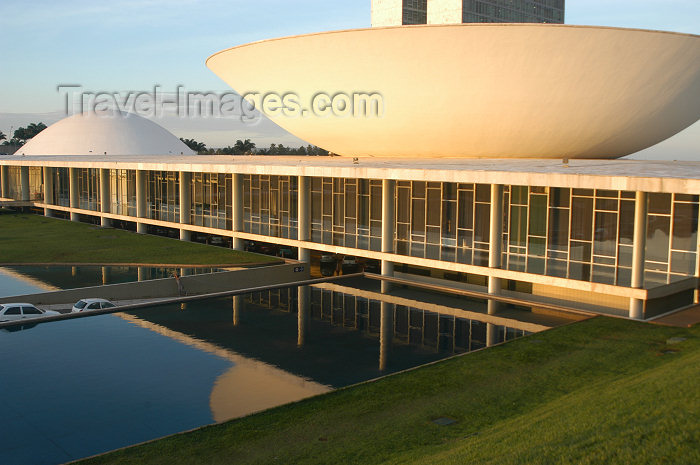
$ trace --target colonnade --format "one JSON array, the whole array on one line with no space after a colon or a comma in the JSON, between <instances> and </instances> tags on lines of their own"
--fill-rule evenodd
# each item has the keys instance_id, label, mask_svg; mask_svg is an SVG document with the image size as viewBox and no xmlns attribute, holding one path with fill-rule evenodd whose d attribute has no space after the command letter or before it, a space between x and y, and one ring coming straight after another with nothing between
<instances>
[{"instance_id":1,"label":"colonnade","mask_svg":"<svg viewBox=\"0 0 700 465\"><path fill-rule=\"evenodd\" d=\"M645 248L647 232L647 193L637 191L635 201L634 238L631 288L643 288L644 278ZM493 270L501 268L503 235L503 185L491 184L489 269ZM387 254L395 254L395 214L396 180L384 179L382 183L382 229L381 252ZM298 241L311 242L311 176L298 176ZM244 232L243 174L234 174L232 194L232 232ZM180 171L179 195L180 225L191 224L191 203L190 186L193 173ZM148 216L146 197L146 170L136 170L136 181L137 232L145 234L148 224L137 220ZM111 203L110 194L109 169L100 169L101 226L108 227L112 222L103 214L109 214ZM69 168L70 215L71 221L79 221L79 215L72 209L79 209L78 168ZM45 204L53 204L53 168L44 168ZM630 297L629 318L644 319L645 300ZM499 295L502 291L502 279L488 273L488 294ZM29 178L28 167L21 167L21 192L23 200L29 200ZM8 167L2 165L0 182L1 194L5 198L9 197ZM381 259L381 275L387 277L394 277L394 264L391 260ZM299 244L298 255L300 261L309 263L311 249ZM498 310L498 301L488 300L488 314L495 314ZM243 250L243 239L234 234L233 247L237 250ZM180 228L180 240L190 240L191 232L185 228ZM382 292L390 292L390 283L382 280ZM45 207L45 216L53 216L50 207Z\"/></svg>"}]
</instances>

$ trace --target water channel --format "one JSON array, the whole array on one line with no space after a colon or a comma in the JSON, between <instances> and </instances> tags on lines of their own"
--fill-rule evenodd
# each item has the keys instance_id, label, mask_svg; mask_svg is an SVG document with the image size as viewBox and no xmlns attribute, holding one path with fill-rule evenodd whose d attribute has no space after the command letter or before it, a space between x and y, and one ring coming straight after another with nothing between
<instances>
[{"instance_id":1,"label":"water channel","mask_svg":"<svg viewBox=\"0 0 700 465\"><path fill-rule=\"evenodd\" d=\"M19 331L0 330L0 408L0 463L53 464L73 460L258 411L486 346L489 329L494 343L528 334L531 327L513 319L513 327L489 325L475 319L460 317L461 308L445 313L425 310L433 303L417 300L381 301L366 280L345 283L287 288L239 296L146 308L136 311L25 326ZM54 288L67 280L65 270L14 268L0 270L0 296ZM94 278L82 281L88 285L99 279L97 270L77 270Z\"/></svg>"}]
</instances>

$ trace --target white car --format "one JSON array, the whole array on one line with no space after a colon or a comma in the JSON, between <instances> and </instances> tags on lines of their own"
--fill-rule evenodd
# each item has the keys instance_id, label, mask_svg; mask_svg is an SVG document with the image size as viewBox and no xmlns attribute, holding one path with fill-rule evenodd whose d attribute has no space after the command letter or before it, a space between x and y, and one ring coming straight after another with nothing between
<instances>
[{"instance_id":1,"label":"white car","mask_svg":"<svg viewBox=\"0 0 700 465\"><path fill-rule=\"evenodd\" d=\"M58 315L61 313L54 311L37 309L34 305L27 303L5 303L0 305L0 322L7 321L13 321L37 318L53 315Z\"/></svg>"},{"instance_id":2,"label":"white car","mask_svg":"<svg viewBox=\"0 0 700 465\"><path fill-rule=\"evenodd\" d=\"M113 308L117 306L108 300L100 298L86 298L78 301L72 308L71 312L75 313L76 312L91 311L95 310Z\"/></svg>"}]
</instances>

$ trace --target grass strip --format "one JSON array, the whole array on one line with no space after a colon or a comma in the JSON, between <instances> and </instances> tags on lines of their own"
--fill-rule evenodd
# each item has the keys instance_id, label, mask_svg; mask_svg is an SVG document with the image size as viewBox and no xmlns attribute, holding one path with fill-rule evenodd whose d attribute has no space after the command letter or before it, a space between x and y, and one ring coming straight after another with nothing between
<instances>
[{"instance_id":1,"label":"grass strip","mask_svg":"<svg viewBox=\"0 0 700 465\"><path fill-rule=\"evenodd\" d=\"M700 377L700 328L673 328L612 318L596 317L419 369L291 404L239 419L107 454L85 461L93 464L264 463L589 463L700 463L700 399L697 387ZM457 421L449 426L439 426L432 421L445 416ZM678 344L666 344L670 337L686 338Z\"/></svg>"},{"instance_id":2,"label":"grass strip","mask_svg":"<svg viewBox=\"0 0 700 465\"><path fill-rule=\"evenodd\" d=\"M9 264L36 263L116 263L203 265L232 265L244 263L271 263L280 260L276 258L219 247L150 235L145 235L119 229L105 228L88 224L44 217L39 215L14 213L7 210L0 210L0 263Z\"/></svg>"}]
</instances>

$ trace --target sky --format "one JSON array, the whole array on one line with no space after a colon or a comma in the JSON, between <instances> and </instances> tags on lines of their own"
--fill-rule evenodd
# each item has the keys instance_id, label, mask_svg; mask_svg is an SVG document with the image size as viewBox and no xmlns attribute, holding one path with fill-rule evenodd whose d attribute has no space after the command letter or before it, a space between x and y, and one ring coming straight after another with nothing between
<instances>
[{"instance_id":1,"label":"sky","mask_svg":"<svg viewBox=\"0 0 700 465\"><path fill-rule=\"evenodd\" d=\"M229 88L204 65L206 58L219 50L261 39L332 30L370 27L370 0L112 0L108 2L89 0L33 0L1 0L0 5L0 29L3 33L3 48L0 60L0 130L9 136L15 128L39 121L50 124L64 117L66 93L56 90L59 85L79 85L82 91L103 92L151 91L157 85L161 93L176 93L178 85L190 92L229 92ZM700 34L700 0L566 0L565 23L573 24L630 27ZM168 115L153 119L180 137L197 139L213 147L232 145L236 140L249 138L261 148L275 142L297 146L305 143L267 120L255 126L241 124L237 118L180 118ZM700 121L675 136L632 157L651 159L666 158L700 160L700 126ZM284 68L293 64L291 57L288 63L269 63L269 72L284 72Z\"/></svg>"}]
</instances>

